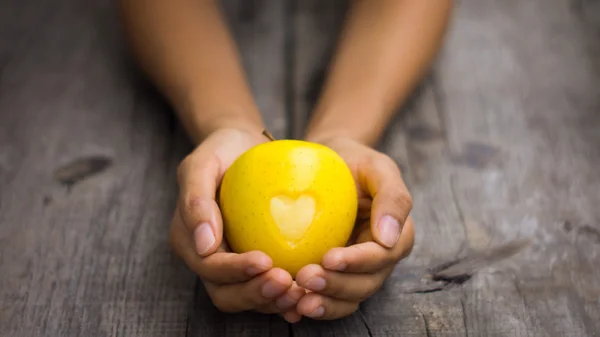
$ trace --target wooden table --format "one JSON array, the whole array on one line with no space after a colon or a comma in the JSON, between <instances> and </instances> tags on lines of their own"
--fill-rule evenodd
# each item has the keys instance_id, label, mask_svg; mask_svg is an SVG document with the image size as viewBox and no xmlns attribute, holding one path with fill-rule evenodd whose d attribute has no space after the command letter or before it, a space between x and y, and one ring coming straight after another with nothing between
<instances>
[{"instance_id":1,"label":"wooden table","mask_svg":"<svg viewBox=\"0 0 600 337\"><path fill-rule=\"evenodd\" d=\"M339 321L315 322L308 319L291 326L278 317L254 314L226 315L215 311L198 280L169 250L167 234L176 194L175 169L191 146L166 104L134 69L123 40L112 1L57 1L5 0L0 3L0 336L524 336L600 336L600 4L594 0L458 0L450 33L434 69L390 127L381 148L401 164L413 198L417 240L412 256L401 262L390 281L355 314ZM240 47L251 84L272 133L278 138L298 136L316 96L343 13L344 1L269 1L231 0L223 2ZM467 275L466 283L450 282L425 292L405 285L419 279L428 267L519 238L530 238L531 245L516 255ZM76 177L81 167L98 173Z\"/></svg>"}]
</instances>

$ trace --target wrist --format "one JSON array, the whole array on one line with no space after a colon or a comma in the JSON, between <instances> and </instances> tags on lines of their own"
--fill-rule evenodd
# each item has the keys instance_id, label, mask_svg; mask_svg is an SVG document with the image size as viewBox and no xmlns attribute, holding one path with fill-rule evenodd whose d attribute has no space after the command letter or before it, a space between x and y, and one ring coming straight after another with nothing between
<instances>
[{"instance_id":1,"label":"wrist","mask_svg":"<svg viewBox=\"0 0 600 337\"><path fill-rule=\"evenodd\" d=\"M384 107L382 107L378 100L372 99L360 99L357 94L354 99L342 98L336 95L323 97L317 106L305 134L305 139L317 142L322 142L328 139L339 138L351 139L364 145L371 146L378 142L386 123L386 115Z\"/></svg>"},{"instance_id":2,"label":"wrist","mask_svg":"<svg viewBox=\"0 0 600 337\"><path fill-rule=\"evenodd\" d=\"M194 143L198 144L211 134L219 130L226 129L232 129L241 130L252 134L254 133L260 135L265 128L260 114L257 109L253 108L231 107L221 107L217 108L197 108L186 113L182 113L181 119L188 134L193 139Z\"/></svg>"},{"instance_id":3,"label":"wrist","mask_svg":"<svg viewBox=\"0 0 600 337\"><path fill-rule=\"evenodd\" d=\"M359 119L352 121L347 121L342 117L337 120L332 119L331 121L315 122L310 124L305 134L305 140L322 144L329 143L338 139L344 139L351 140L358 143L369 146L373 146L377 141L379 137L377 127L364 122L361 124Z\"/></svg>"},{"instance_id":4,"label":"wrist","mask_svg":"<svg viewBox=\"0 0 600 337\"><path fill-rule=\"evenodd\" d=\"M347 132L346 130L342 129L322 129L324 130L316 129L312 129L307 132L304 138L307 141L322 144L327 144L338 139L353 139Z\"/></svg>"},{"instance_id":5,"label":"wrist","mask_svg":"<svg viewBox=\"0 0 600 337\"><path fill-rule=\"evenodd\" d=\"M205 137L219 130L228 129L233 129L242 131L246 132L250 134L255 134L260 136L265 128L264 124L259 120L251 118L248 116L229 116L225 115L225 116L218 117L211 121L211 123L205 127Z\"/></svg>"}]
</instances>

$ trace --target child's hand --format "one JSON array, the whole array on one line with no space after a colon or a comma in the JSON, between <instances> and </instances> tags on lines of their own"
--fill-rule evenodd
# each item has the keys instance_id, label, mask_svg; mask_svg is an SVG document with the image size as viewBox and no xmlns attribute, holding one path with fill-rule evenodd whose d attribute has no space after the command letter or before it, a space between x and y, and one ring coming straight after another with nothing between
<instances>
[{"instance_id":1,"label":"child's hand","mask_svg":"<svg viewBox=\"0 0 600 337\"><path fill-rule=\"evenodd\" d=\"M299 271L296 278L298 285L312 291L301 298L297 306L298 314L318 319L336 319L353 313L358 307L359 303L375 293L392 272L397 262L411 253L414 241L414 228L409 213L412 207L412 200L402 179L399 169L393 160L382 153L349 139L335 139L323 143L333 149L345 159L353 174L357 185L359 200L359 209L356 226L349 247L332 249L324 256L321 265L307 265Z\"/></svg>"},{"instance_id":2,"label":"child's hand","mask_svg":"<svg viewBox=\"0 0 600 337\"><path fill-rule=\"evenodd\" d=\"M208 293L214 304L220 310L226 312L236 312L250 310L266 313L280 313L289 321L298 321L301 316L293 309L297 302L305 293L304 289L294 284L289 273L281 269L272 268L272 260L264 253L256 251L241 254L231 253L223 237L223 230L221 214L216 201L216 192L225 172L237 157L252 147L268 140L265 136L235 129L223 129L213 133L182 162L178 171L178 177L180 192L176 210L171 223L170 242L175 251L202 280Z\"/></svg>"}]
</instances>

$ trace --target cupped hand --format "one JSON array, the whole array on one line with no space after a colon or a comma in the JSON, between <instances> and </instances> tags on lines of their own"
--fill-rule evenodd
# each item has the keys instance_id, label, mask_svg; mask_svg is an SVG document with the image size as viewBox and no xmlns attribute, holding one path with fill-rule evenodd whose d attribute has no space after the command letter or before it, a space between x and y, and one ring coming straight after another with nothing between
<instances>
[{"instance_id":1,"label":"cupped hand","mask_svg":"<svg viewBox=\"0 0 600 337\"><path fill-rule=\"evenodd\" d=\"M174 250L201 279L214 305L223 312L237 312L249 310L265 313L278 313L291 323L298 320L302 317L296 312L295 305L305 293L304 289L294 283L290 274L282 269L272 267L272 259L261 251L255 251L239 254L231 252L223 235L223 227L221 213L216 200L217 191L224 173L239 156L255 145L268 141L267 137L258 132L254 134L249 131L234 129L222 129L212 133L188 156L181 163L178 170L179 196L170 231L170 243Z\"/></svg>"},{"instance_id":2,"label":"cupped hand","mask_svg":"<svg viewBox=\"0 0 600 337\"><path fill-rule=\"evenodd\" d=\"M399 168L389 156L348 138L337 138L322 142L337 152L347 163L355 179L357 186L359 201L359 207L356 226L351 239L347 247L334 248L327 252L320 265L313 264L303 267L296 276L296 284L310 291L297 303L298 314L316 319L335 319L349 315L358 309L359 304L376 292L390 275L398 261L410 254L414 243L414 226L409 214L412 207L412 199L403 181Z\"/></svg>"}]
</instances>

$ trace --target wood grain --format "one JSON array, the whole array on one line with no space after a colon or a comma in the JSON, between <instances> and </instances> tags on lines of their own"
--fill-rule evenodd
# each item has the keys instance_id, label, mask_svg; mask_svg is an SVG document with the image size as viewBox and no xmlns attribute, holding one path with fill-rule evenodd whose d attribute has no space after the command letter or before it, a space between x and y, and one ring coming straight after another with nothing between
<instances>
[{"instance_id":1,"label":"wood grain","mask_svg":"<svg viewBox=\"0 0 600 337\"><path fill-rule=\"evenodd\" d=\"M8 29L15 44L1 44L3 65L0 84L0 184L0 331L2 336L115 336L183 336L193 332L200 322L208 320L211 328L202 328L210 337L225 332L209 315L211 304L205 298L197 303L195 293L202 293L193 274L171 253L167 243L168 228L176 194L175 169L180 160L191 148L170 110L145 81L137 74L121 40L113 5L102 1L82 3L64 0L45 5L27 1L10 1L14 7L1 13L0 23ZM268 11L253 22L237 29L252 28L245 33L260 35L264 29L274 37L267 41L256 39L260 46L248 41L242 48L255 75L252 82L270 131L279 137L284 136L285 120L282 99L276 93L281 86L280 71L272 75L258 70L281 46L275 43L283 37L281 30L262 26L262 18L272 17ZM90 162L86 158L110 159L112 166L99 170L72 164ZM248 321L217 315L228 322L228 335L249 326ZM70 191L54 180L57 167L58 178L75 177L77 182ZM262 318L253 325L268 333L270 318ZM191 323L199 307L200 319ZM44 27L32 25L44 21Z\"/></svg>"},{"instance_id":2,"label":"wood grain","mask_svg":"<svg viewBox=\"0 0 600 337\"><path fill-rule=\"evenodd\" d=\"M320 93L332 55L335 49L348 4L348 0L331 0L327 1L305 0L291 0L292 8L289 48L289 66L291 85L291 92L290 97L292 101L290 105L292 126L290 137L295 138L302 138L313 107Z\"/></svg>"},{"instance_id":3,"label":"wood grain","mask_svg":"<svg viewBox=\"0 0 600 337\"><path fill-rule=\"evenodd\" d=\"M440 93L445 105L450 150L456 152L469 140L497 148L503 159L483 170L455 167L455 190L467 220L478 224L494 242L520 237L532 237L534 246L510 265L499 269L476 282L468 295L473 305L483 309L471 312L472 329L482 334L509 332L536 335L589 335L600 330L597 321L590 318L597 317L600 273L593 267L599 264L598 245L590 241L575 241L567 236L561 228L565 220L599 229L600 214L596 206L599 200L600 176L595 168L600 162L599 103L598 43L578 18L572 15L566 1L509 1L502 4L492 1L474 2L466 1L458 13L454 34L448 41L450 46L443 55L439 76ZM556 289L555 296L541 296L530 284L542 281L546 288ZM563 316L556 305L562 301L570 308L571 317ZM455 79L468 68L472 75L458 84ZM498 301L498 293L492 289L505 289L505 301ZM470 53L459 46L473 45ZM469 99L475 89L479 98ZM495 324L489 323L493 316Z\"/></svg>"},{"instance_id":4,"label":"wood grain","mask_svg":"<svg viewBox=\"0 0 600 337\"><path fill-rule=\"evenodd\" d=\"M370 324L386 325L386 330L373 333L410 334L404 320L380 318L382 313L419 311L425 320L426 335L455 336L593 336L598 330L598 287L600 276L595 266L600 262L594 233L598 232L598 209L591 205L598 203L600 178L596 169L600 159L600 142L598 108L598 44L588 26L572 13L566 1L466 1L458 5L446 44L432 74L391 129L383 149L394 156L403 168L415 203L414 215L417 231L417 244L411 257L400 264L388 288L401 289L414 271L431 264L431 260L462 256L518 238L530 238L532 246L504 262L481 270L459 287L444 288L440 291L386 298L386 309L380 309L381 297L393 292L385 289L362 307Z\"/></svg>"},{"instance_id":5,"label":"wood grain","mask_svg":"<svg viewBox=\"0 0 600 337\"><path fill-rule=\"evenodd\" d=\"M160 336L185 334L188 308L192 304L194 278L171 254L166 241L176 188L174 181L176 163L189 148L179 128L172 128L172 115L130 68L112 5L100 1L84 3L64 0L51 3L27 1L7 1L14 7L0 11L0 22L9 27L15 46L2 46L2 53L9 56L0 78L0 201L0 331L2 336L90 336L127 335ZM81 179L69 191L53 178L54 169L87 157L109 158L114 164L93 175Z\"/></svg>"}]
</instances>

